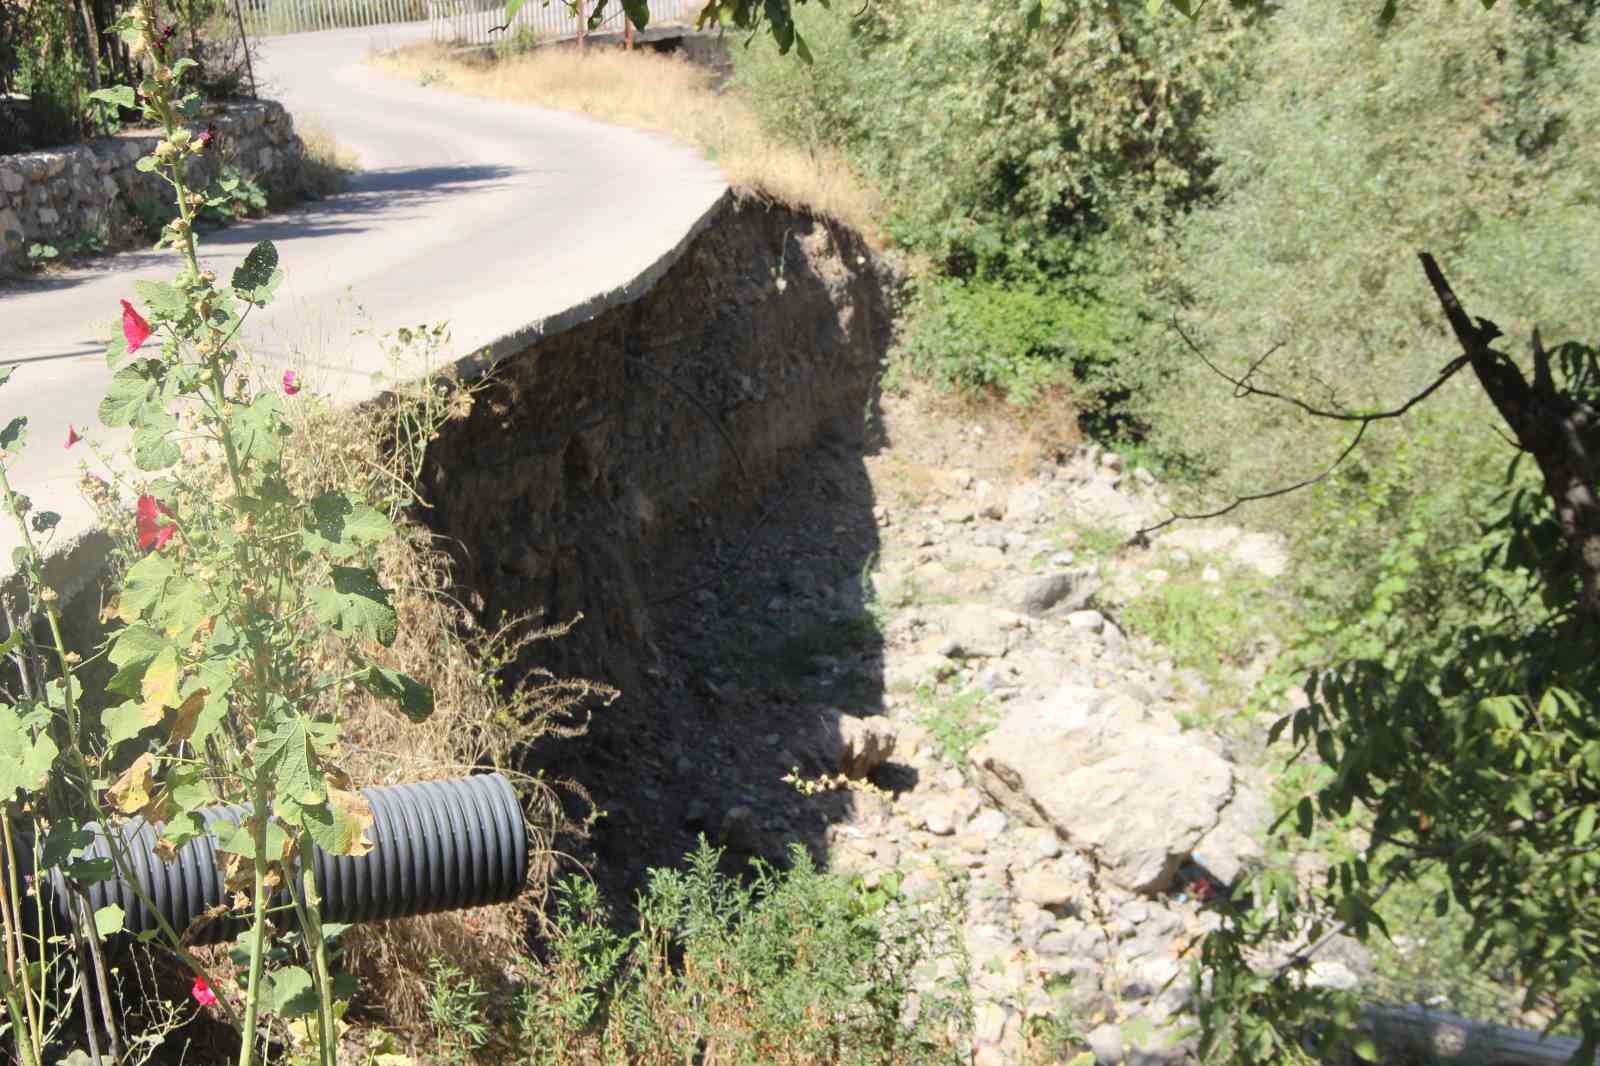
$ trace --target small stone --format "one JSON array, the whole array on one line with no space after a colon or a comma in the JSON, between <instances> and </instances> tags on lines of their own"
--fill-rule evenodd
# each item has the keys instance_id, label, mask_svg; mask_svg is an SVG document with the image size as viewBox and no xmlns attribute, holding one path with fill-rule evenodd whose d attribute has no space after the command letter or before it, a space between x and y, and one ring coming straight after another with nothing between
<instances>
[{"instance_id":1,"label":"small stone","mask_svg":"<svg viewBox=\"0 0 1600 1066\"><path fill-rule=\"evenodd\" d=\"M1120 472L1123 468L1123 458L1117 453L1108 451L1101 455L1099 463L1100 467L1105 470L1115 472Z\"/></svg>"},{"instance_id":2,"label":"small stone","mask_svg":"<svg viewBox=\"0 0 1600 1066\"><path fill-rule=\"evenodd\" d=\"M886 717L879 715L857 718L842 714L836 720L838 750L836 763L837 771L852 779L864 779L892 756L896 746L896 726Z\"/></svg>"},{"instance_id":3,"label":"small stone","mask_svg":"<svg viewBox=\"0 0 1600 1066\"><path fill-rule=\"evenodd\" d=\"M1017 879L1017 893L1019 898L1058 915L1064 914L1071 910L1073 900L1078 894L1079 885L1060 870L1052 866L1044 865L1025 872Z\"/></svg>"},{"instance_id":4,"label":"small stone","mask_svg":"<svg viewBox=\"0 0 1600 1066\"><path fill-rule=\"evenodd\" d=\"M1094 1056L1097 1066L1115 1066L1123 1061L1124 1051L1120 1025L1112 1023L1106 1023L1096 1027L1085 1036L1085 1040Z\"/></svg>"},{"instance_id":5,"label":"small stone","mask_svg":"<svg viewBox=\"0 0 1600 1066\"><path fill-rule=\"evenodd\" d=\"M1086 609L1070 612L1066 617L1067 624L1074 630L1092 633L1100 633L1105 629L1106 619L1099 611Z\"/></svg>"},{"instance_id":6,"label":"small stone","mask_svg":"<svg viewBox=\"0 0 1600 1066\"><path fill-rule=\"evenodd\" d=\"M968 822L967 832L991 839L998 837L1006 831L1008 820L1004 813L994 808L984 808Z\"/></svg>"}]
</instances>

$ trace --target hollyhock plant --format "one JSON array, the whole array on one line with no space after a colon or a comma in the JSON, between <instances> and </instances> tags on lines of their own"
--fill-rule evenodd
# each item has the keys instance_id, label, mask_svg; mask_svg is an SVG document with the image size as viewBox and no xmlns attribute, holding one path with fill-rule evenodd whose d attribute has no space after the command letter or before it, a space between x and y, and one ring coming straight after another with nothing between
<instances>
[{"instance_id":1,"label":"hollyhock plant","mask_svg":"<svg viewBox=\"0 0 1600 1066\"><path fill-rule=\"evenodd\" d=\"M120 303L123 309L122 322L123 333L126 340L129 354L135 352L149 337L152 331L148 323L137 311L128 300L124 299Z\"/></svg>"},{"instance_id":2,"label":"hollyhock plant","mask_svg":"<svg viewBox=\"0 0 1600 1066\"><path fill-rule=\"evenodd\" d=\"M177 528L174 523L159 523L159 516L172 517L172 513L151 495L141 495L137 505L137 546L144 551L163 549L171 539Z\"/></svg>"},{"instance_id":3,"label":"hollyhock plant","mask_svg":"<svg viewBox=\"0 0 1600 1066\"><path fill-rule=\"evenodd\" d=\"M196 976L191 989L191 995L200 1006L209 1006L217 1002L217 997L204 976Z\"/></svg>"},{"instance_id":4,"label":"hollyhock plant","mask_svg":"<svg viewBox=\"0 0 1600 1066\"><path fill-rule=\"evenodd\" d=\"M293 396L297 394L301 389L300 381L295 371L291 369L284 372L282 380L282 388L286 395Z\"/></svg>"}]
</instances>

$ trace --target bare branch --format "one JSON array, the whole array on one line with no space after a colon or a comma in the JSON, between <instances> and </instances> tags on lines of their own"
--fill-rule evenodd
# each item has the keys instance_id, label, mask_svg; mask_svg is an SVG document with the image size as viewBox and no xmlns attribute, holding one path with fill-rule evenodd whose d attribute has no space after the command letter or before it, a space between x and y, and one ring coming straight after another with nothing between
<instances>
[{"instance_id":1,"label":"bare branch","mask_svg":"<svg viewBox=\"0 0 1600 1066\"><path fill-rule=\"evenodd\" d=\"M1314 417L1332 420L1366 424L1377 421L1399 418L1431 395L1468 363L1467 358L1459 358L1446 365L1434 382L1398 407L1378 412L1350 412L1314 406L1297 397L1256 386L1250 383L1250 379L1264 362L1282 346L1282 342L1276 344L1254 362L1243 377L1234 377L1216 365L1188 335L1174 315L1172 326L1189 347L1213 373L1233 385L1235 398L1255 396L1277 400L1291 405Z\"/></svg>"},{"instance_id":2,"label":"bare branch","mask_svg":"<svg viewBox=\"0 0 1600 1066\"><path fill-rule=\"evenodd\" d=\"M1286 495L1318 483L1330 476L1348 457L1360 442L1371 422L1363 420L1354 436L1331 464L1314 476L1290 485L1260 493L1241 495L1225 506L1213 511L1201 513L1182 513L1174 511L1168 518L1152 526L1141 528L1133 534L1129 543L1143 546L1148 544L1148 536L1178 521L1201 520L1224 516L1244 504Z\"/></svg>"}]
</instances>

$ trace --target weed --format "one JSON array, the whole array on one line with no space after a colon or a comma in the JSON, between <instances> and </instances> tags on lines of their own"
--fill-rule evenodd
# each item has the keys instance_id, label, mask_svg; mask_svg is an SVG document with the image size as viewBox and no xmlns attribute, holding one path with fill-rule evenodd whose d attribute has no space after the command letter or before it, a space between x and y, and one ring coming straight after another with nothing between
<instances>
[{"instance_id":1,"label":"weed","mask_svg":"<svg viewBox=\"0 0 1600 1066\"><path fill-rule=\"evenodd\" d=\"M475 980L457 967L437 957L429 961L429 990L425 1009L440 1047L449 1053L443 1061L459 1062L488 1041L489 1031L484 1015L484 1002L488 993L480 988Z\"/></svg>"},{"instance_id":2,"label":"weed","mask_svg":"<svg viewBox=\"0 0 1600 1066\"><path fill-rule=\"evenodd\" d=\"M537 965L519 1002L525 1062L549 1066L601 1061L889 1064L956 1063L972 1024L959 931L961 904L950 896L919 908L908 907L892 877L875 886L817 870L802 847L792 849L786 871L758 861L746 882L718 873L720 854L702 842L681 871L654 869L640 903L640 928L632 934L611 929L592 886L572 877L560 883L548 959ZM914 975L937 967L951 976L917 990L917 1010L909 1011Z\"/></svg>"},{"instance_id":3,"label":"weed","mask_svg":"<svg viewBox=\"0 0 1600 1066\"><path fill-rule=\"evenodd\" d=\"M952 690L933 681L925 681L916 687L916 696L923 709L916 720L926 729L945 758L956 765L964 764L973 748L998 725L1000 714L986 693L976 688L959 688Z\"/></svg>"},{"instance_id":4,"label":"weed","mask_svg":"<svg viewBox=\"0 0 1600 1066\"><path fill-rule=\"evenodd\" d=\"M1192 566L1142 590L1120 613L1125 627L1165 647L1179 666L1195 670L1212 683L1222 678L1224 667L1244 665L1252 658L1278 604L1266 580L1237 570L1216 581L1207 581Z\"/></svg>"}]
</instances>

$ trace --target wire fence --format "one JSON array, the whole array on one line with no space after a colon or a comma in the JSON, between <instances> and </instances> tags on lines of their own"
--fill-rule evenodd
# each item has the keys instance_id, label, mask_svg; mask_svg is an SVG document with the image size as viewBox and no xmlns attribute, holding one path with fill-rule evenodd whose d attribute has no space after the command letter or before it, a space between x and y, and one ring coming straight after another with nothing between
<instances>
[{"instance_id":1,"label":"wire fence","mask_svg":"<svg viewBox=\"0 0 1600 1066\"><path fill-rule=\"evenodd\" d=\"M512 41L520 42L553 40L580 36L579 28L593 4L580 0L575 7L561 0L528 0L508 26L504 20L504 0L427 0L434 41L478 45ZM699 12L703 0L649 0L650 24L672 21L692 20ZM623 29L623 10L621 4L612 0L600 25L584 32L614 32Z\"/></svg>"},{"instance_id":2,"label":"wire fence","mask_svg":"<svg viewBox=\"0 0 1600 1066\"><path fill-rule=\"evenodd\" d=\"M271 35L429 19L428 0L242 0L240 13L249 35Z\"/></svg>"}]
</instances>

